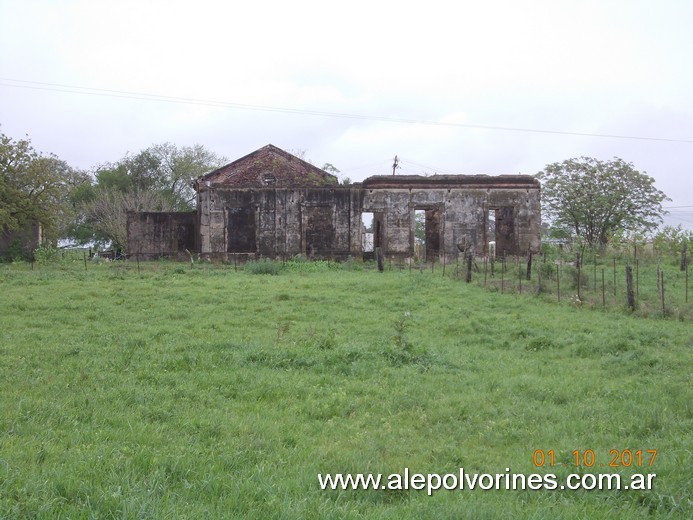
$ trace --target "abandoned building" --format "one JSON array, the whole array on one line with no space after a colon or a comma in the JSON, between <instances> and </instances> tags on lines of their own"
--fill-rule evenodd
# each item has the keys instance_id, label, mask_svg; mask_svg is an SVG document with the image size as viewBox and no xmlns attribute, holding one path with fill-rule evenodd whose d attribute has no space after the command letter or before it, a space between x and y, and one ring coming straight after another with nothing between
<instances>
[{"instance_id":1,"label":"abandoned building","mask_svg":"<svg viewBox=\"0 0 693 520\"><path fill-rule=\"evenodd\" d=\"M487 254L493 241L497 254L515 255L538 250L540 243L540 184L534 177L521 175L499 175L372 176L360 183L340 185L336 177L270 144L196 180L197 211L192 213L128 213L128 253L147 258L176 255L186 250L217 259L306 256L312 258L336 258L361 257L371 247L380 249L386 258L412 258L417 250L429 261L455 258L467 252L477 255ZM364 241L367 225L372 227L372 240ZM417 220L423 221L423 233L417 236Z\"/></svg>"}]
</instances>

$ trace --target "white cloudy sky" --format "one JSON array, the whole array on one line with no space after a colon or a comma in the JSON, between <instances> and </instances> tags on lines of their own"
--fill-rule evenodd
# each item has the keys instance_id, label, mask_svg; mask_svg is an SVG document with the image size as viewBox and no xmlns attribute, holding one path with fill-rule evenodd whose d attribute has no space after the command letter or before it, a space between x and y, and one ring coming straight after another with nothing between
<instances>
[{"instance_id":1,"label":"white cloudy sky","mask_svg":"<svg viewBox=\"0 0 693 520\"><path fill-rule=\"evenodd\" d=\"M391 173L392 158L398 154L404 174L458 173L535 173L549 163L584 155L606 160L618 156L647 172L672 199L667 223L693 228L693 7L691 0L583 0L331 1L91 0L0 0L0 131L17 139L28 134L39 151L54 153L75 167L88 169L166 140L181 146L198 143L233 160L269 143L290 151L303 150L314 164L332 163L354 182L371 175Z\"/></svg>"}]
</instances>

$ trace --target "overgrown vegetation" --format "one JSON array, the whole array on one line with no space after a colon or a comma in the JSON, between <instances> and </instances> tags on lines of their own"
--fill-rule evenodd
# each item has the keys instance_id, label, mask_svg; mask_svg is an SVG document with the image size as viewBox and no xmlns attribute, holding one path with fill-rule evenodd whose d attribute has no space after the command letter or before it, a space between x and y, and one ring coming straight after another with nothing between
<instances>
[{"instance_id":1,"label":"overgrown vegetation","mask_svg":"<svg viewBox=\"0 0 693 520\"><path fill-rule=\"evenodd\" d=\"M77 254L47 266L16 263L0 266L0 411L0 518L688 518L691 513L691 468L692 394L689 381L693 342L689 323L617 312L592 312L589 306L558 305L541 297L492 293L482 287L451 278L454 268L410 272L394 264L387 272L345 270L342 264L286 262L279 276L255 276L248 269L197 264L194 269L163 261L140 266L119 262L84 265ZM571 467L573 451L593 449L600 463L609 464L609 449L659 450L655 467L599 468L627 475L636 472L657 473L653 491L439 491L429 498L423 491L320 491L316 474L331 472L429 473L478 472L556 473L560 478L589 469ZM556 467L536 468L531 460L536 449L556 452Z\"/></svg>"}]
</instances>

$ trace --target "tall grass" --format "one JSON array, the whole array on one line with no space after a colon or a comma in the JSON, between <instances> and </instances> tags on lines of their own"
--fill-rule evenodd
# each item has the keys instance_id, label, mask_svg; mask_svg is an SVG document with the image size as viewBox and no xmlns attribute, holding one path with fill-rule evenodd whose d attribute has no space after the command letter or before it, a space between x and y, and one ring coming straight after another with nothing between
<instances>
[{"instance_id":1,"label":"tall grass","mask_svg":"<svg viewBox=\"0 0 693 520\"><path fill-rule=\"evenodd\" d=\"M331 266L279 269L280 276L253 276L249 270L197 265L193 270L165 262L143 265L139 274L132 264L79 265L34 269L16 263L0 268L0 518L687 518L691 512L691 368L693 340L689 323L551 303L535 296L515 297L430 272L346 270ZM609 449L659 450L654 468L617 468L618 473L656 472L654 491L439 491L431 497L416 491L320 491L316 474L331 472L457 472L548 472L532 464L534 450L554 450L559 464L551 470L562 477L573 471L571 451L593 449L600 463L609 463Z\"/></svg>"}]
</instances>

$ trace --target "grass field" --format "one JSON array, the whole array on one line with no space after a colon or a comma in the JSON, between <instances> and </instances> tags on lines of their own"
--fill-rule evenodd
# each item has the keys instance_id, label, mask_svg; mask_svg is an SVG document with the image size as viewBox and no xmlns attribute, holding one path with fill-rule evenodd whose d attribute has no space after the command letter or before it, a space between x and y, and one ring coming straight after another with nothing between
<instances>
[{"instance_id":1,"label":"grass field","mask_svg":"<svg viewBox=\"0 0 693 520\"><path fill-rule=\"evenodd\" d=\"M276 277L227 268L153 262L139 272L130 264L35 268L22 264L0 265L0 518L623 518L690 518L693 511L692 403L693 329L689 320L634 315L584 306L556 305L534 295L507 295L433 273L393 269L384 273L322 263L286 266ZM571 473L656 473L653 491L439 490L428 496L425 490L320 490L318 473L457 473L462 466L467 473L555 473L560 481ZM654 465L609 468L610 450L658 450ZM573 451L594 450L595 466L576 468ZM534 467L533 456L536 449L555 453L555 466Z\"/></svg>"}]
</instances>

